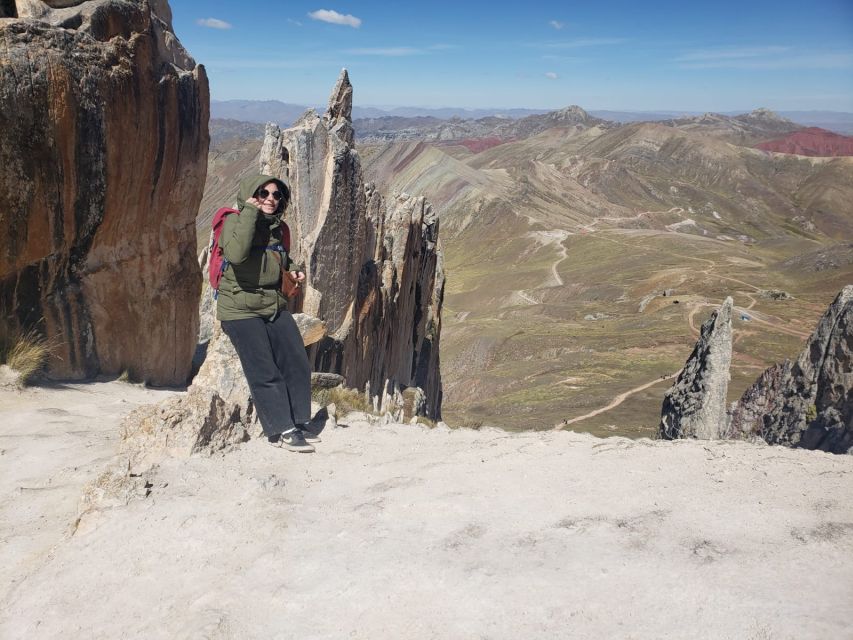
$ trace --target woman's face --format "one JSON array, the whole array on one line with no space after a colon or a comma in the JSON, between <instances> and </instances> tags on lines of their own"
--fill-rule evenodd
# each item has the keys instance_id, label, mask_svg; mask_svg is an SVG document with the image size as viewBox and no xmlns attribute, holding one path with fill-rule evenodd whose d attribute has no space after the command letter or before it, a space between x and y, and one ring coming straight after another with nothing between
<instances>
[{"instance_id":1,"label":"woman's face","mask_svg":"<svg viewBox=\"0 0 853 640\"><path fill-rule=\"evenodd\" d=\"M259 188L255 195L260 203L260 208L262 212L268 215L275 213L284 194L280 191L280 187L274 182L268 182ZM264 197L265 192L267 195Z\"/></svg>"}]
</instances>

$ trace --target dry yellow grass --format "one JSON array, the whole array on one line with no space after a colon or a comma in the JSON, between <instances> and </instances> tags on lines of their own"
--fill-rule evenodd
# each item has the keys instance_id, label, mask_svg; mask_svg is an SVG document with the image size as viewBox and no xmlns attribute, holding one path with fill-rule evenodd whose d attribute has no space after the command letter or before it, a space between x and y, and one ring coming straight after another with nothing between
<instances>
[{"instance_id":1,"label":"dry yellow grass","mask_svg":"<svg viewBox=\"0 0 853 640\"><path fill-rule=\"evenodd\" d=\"M8 366L18 373L18 382L23 385L30 384L44 368L51 351L52 345L34 329L21 333L12 333L4 336L2 351L3 359Z\"/></svg>"},{"instance_id":2,"label":"dry yellow grass","mask_svg":"<svg viewBox=\"0 0 853 640\"><path fill-rule=\"evenodd\" d=\"M334 404L336 408L335 413L336 418L342 417L353 411L361 411L367 413L372 412L372 408L362 392L340 386L329 389L315 389L312 393L312 400L323 406L330 404Z\"/></svg>"}]
</instances>

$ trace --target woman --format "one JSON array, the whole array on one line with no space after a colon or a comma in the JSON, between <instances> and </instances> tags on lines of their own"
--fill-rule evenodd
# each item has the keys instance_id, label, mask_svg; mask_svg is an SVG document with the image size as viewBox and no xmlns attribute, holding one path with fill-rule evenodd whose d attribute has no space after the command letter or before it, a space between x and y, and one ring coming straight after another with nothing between
<instances>
[{"instance_id":1,"label":"woman","mask_svg":"<svg viewBox=\"0 0 853 640\"><path fill-rule=\"evenodd\" d=\"M256 175L242 180L237 202L239 214L226 215L219 241L226 264L219 286L217 302L217 316L239 356L264 433L271 445L301 452L314 452L314 447L305 439L319 440L305 432L311 416L310 366L298 327L286 307L287 299L280 291L282 268L291 269L293 263L283 246L283 230L282 215L289 203L290 191L285 181L270 176ZM305 278L304 273L296 270L296 279L301 284Z\"/></svg>"}]
</instances>

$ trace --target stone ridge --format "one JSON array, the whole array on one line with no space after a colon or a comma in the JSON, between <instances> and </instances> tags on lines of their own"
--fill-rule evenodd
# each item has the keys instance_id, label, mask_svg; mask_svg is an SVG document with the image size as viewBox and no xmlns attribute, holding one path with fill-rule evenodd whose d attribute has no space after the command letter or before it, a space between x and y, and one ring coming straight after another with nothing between
<instances>
[{"instance_id":1,"label":"stone ridge","mask_svg":"<svg viewBox=\"0 0 853 640\"><path fill-rule=\"evenodd\" d=\"M166 0L106 0L41 2L21 0L4 4L6 19L0 20L0 174L0 209L4 217L4 233L0 245L0 305L13 329L34 327L57 347L48 374L64 379L129 372L132 377L163 386L186 383L197 335L197 306L201 279L195 257L194 220L206 176L209 100L206 73L183 49L171 30L171 13Z\"/></svg>"},{"instance_id":2,"label":"stone ridge","mask_svg":"<svg viewBox=\"0 0 853 640\"><path fill-rule=\"evenodd\" d=\"M350 387L367 389L379 408L401 405L403 391L416 386L425 397L415 412L435 418L440 417L441 387L438 350L444 282L443 259L438 239L439 219L426 199L398 193L387 201L372 184L365 185L360 157L353 147L352 87L344 69L333 91L327 112L321 117L310 109L289 130L268 124L260 158L262 173L287 177L292 187L292 202L287 218L293 232L296 259L304 263L307 279L302 311L326 321L329 336L311 351L316 370L341 373Z\"/></svg>"},{"instance_id":3,"label":"stone ridge","mask_svg":"<svg viewBox=\"0 0 853 640\"><path fill-rule=\"evenodd\" d=\"M782 444L810 449L818 449L834 453L848 453L853 451L853 350L853 285L848 285L838 295L819 322L813 334L796 360L788 361L770 368L746 391L733 410L730 432L734 436L758 434L770 444Z\"/></svg>"},{"instance_id":4,"label":"stone ridge","mask_svg":"<svg viewBox=\"0 0 853 640\"><path fill-rule=\"evenodd\" d=\"M360 119L356 121L357 136L360 142L367 141L408 140L412 139L441 142L453 142L491 138L506 142L531 136L554 127L581 127L586 128L596 126L608 127L617 126L613 123L591 116L579 106L572 105L565 108L543 114L532 115L516 120L493 116L472 120L456 118L441 120L432 117L408 118L392 116Z\"/></svg>"},{"instance_id":5,"label":"stone ridge","mask_svg":"<svg viewBox=\"0 0 853 640\"><path fill-rule=\"evenodd\" d=\"M699 340L674 384L665 394L661 413L660 436L667 439L688 437L704 439L716 439L720 437L722 428L726 423L726 397L732 348L732 329L731 316L733 301L731 297L727 297L722 306L702 325Z\"/></svg>"}]
</instances>

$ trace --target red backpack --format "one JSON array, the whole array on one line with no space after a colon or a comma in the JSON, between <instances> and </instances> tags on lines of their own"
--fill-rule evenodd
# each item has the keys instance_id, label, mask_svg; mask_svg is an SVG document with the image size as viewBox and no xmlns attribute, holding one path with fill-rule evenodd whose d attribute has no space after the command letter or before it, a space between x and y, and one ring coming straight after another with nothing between
<instances>
[{"instance_id":1,"label":"red backpack","mask_svg":"<svg viewBox=\"0 0 853 640\"><path fill-rule=\"evenodd\" d=\"M231 208L223 207L218 210L213 217L212 226L213 231L211 244L209 252L208 271L210 284L214 292L214 297L218 295L218 290L222 275L229 264L228 260L223 256L219 241L226 216L232 214L239 214L239 210ZM282 246L288 254L290 250L290 231L288 225L282 221Z\"/></svg>"}]
</instances>

